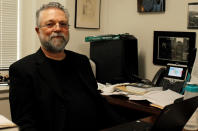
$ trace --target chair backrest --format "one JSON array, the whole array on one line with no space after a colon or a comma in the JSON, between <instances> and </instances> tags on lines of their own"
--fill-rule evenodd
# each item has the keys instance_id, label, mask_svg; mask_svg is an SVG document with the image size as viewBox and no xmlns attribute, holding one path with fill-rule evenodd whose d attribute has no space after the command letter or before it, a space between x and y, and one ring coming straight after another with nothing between
<instances>
[{"instance_id":1,"label":"chair backrest","mask_svg":"<svg viewBox=\"0 0 198 131\"><path fill-rule=\"evenodd\" d=\"M164 131L182 131L183 128L187 122L193 114L197 108L198 106L198 96L194 97L184 100L178 102L167 106L163 109L161 113L154 124L152 128L152 131L157 131L155 130Z\"/></svg>"}]
</instances>

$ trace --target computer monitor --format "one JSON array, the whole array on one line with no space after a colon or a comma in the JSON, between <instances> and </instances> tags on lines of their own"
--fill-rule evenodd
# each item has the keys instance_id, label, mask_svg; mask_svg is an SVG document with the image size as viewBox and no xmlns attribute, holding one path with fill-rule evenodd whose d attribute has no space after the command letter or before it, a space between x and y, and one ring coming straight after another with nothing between
<instances>
[{"instance_id":1,"label":"computer monitor","mask_svg":"<svg viewBox=\"0 0 198 131\"><path fill-rule=\"evenodd\" d=\"M168 63L177 64L189 65L190 59L190 57L192 57L194 51L196 38L196 33L194 32L184 32L158 31L154 31L154 35L153 52L153 63L156 65L162 65L166 66Z\"/></svg>"}]
</instances>

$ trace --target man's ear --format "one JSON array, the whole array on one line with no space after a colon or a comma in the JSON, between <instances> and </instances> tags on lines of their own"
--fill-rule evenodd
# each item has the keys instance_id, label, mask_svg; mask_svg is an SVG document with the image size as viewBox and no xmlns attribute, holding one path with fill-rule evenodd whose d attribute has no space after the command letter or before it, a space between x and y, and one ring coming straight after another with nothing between
<instances>
[{"instance_id":1,"label":"man's ear","mask_svg":"<svg viewBox=\"0 0 198 131\"><path fill-rule=\"evenodd\" d=\"M36 30L37 34L40 34L39 28L37 27L35 27L35 32Z\"/></svg>"}]
</instances>

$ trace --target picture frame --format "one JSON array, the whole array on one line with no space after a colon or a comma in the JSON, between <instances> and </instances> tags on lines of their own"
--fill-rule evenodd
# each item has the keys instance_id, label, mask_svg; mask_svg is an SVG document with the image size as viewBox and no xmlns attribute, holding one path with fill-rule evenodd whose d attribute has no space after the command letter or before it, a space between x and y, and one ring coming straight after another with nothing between
<instances>
[{"instance_id":1,"label":"picture frame","mask_svg":"<svg viewBox=\"0 0 198 131\"><path fill-rule=\"evenodd\" d=\"M165 12L165 0L137 0L137 8L138 12L142 13L151 12Z\"/></svg>"},{"instance_id":2,"label":"picture frame","mask_svg":"<svg viewBox=\"0 0 198 131\"><path fill-rule=\"evenodd\" d=\"M79 28L94 29L99 29L100 27L100 12L101 4L101 0L75 0L75 28Z\"/></svg>"},{"instance_id":3,"label":"picture frame","mask_svg":"<svg viewBox=\"0 0 198 131\"><path fill-rule=\"evenodd\" d=\"M196 32L184 32L166 31L154 31L153 48L153 64L158 65L162 65L166 66L168 63L175 64L184 64L184 65L188 64L190 60L189 60L192 55L193 51L195 47L196 36Z\"/></svg>"},{"instance_id":4,"label":"picture frame","mask_svg":"<svg viewBox=\"0 0 198 131\"><path fill-rule=\"evenodd\" d=\"M193 2L195 3L188 3L188 29L198 29L198 16L197 18L198 14L198 2Z\"/></svg>"}]
</instances>

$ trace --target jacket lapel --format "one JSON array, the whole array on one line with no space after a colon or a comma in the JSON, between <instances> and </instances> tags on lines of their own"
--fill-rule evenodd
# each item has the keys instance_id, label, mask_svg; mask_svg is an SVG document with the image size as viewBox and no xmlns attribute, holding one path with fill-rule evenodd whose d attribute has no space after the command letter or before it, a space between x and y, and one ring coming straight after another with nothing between
<instances>
[{"instance_id":1,"label":"jacket lapel","mask_svg":"<svg viewBox=\"0 0 198 131\"><path fill-rule=\"evenodd\" d=\"M37 59L37 66L39 74L44 81L42 81L46 83L45 84L50 88L62 99L64 99L62 91L58 88L57 87L58 82L54 74L51 70L52 70L47 61L46 62L46 58L44 54L40 48L36 53Z\"/></svg>"}]
</instances>

